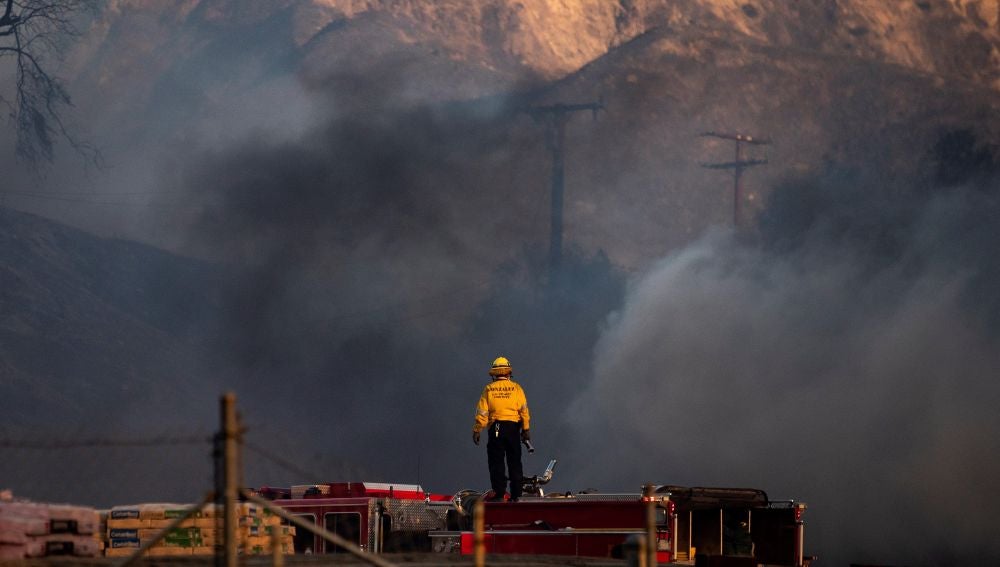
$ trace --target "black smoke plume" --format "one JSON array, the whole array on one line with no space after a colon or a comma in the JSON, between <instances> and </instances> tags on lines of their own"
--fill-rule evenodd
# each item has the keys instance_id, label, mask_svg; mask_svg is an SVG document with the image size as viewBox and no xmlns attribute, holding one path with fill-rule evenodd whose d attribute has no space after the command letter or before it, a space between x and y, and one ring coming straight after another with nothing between
<instances>
[{"instance_id":1,"label":"black smoke plume","mask_svg":"<svg viewBox=\"0 0 1000 567\"><path fill-rule=\"evenodd\" d=\"M546 168L532 185L516 184L525 155L543 153L518 139L518 121L530 122L515 103L489 100L476 103L393 109L392 105L336 111L329 121L298 142L273 144L260 140L204 159L184 175L204 211L195 225L194 240L233 266L233 285L227 291L218 335L211 338L227 383L237 391L252 437L299 465L295 472L261 461L248 467L251 484L292 484L342 479L347 472L373 480L415 482L443 492L486 485L485 455L469 441L474 404L487 380L490 361L498 355L509 356L537 414L539 443L553 453L570 437L557 416L590 373L590 353L605 315L620 305L626 276L602 253L586 253L570 246L558 271L547 264L548 185ZM543 143L530 125L533 140Z\"/></svg>"}]
</instances>

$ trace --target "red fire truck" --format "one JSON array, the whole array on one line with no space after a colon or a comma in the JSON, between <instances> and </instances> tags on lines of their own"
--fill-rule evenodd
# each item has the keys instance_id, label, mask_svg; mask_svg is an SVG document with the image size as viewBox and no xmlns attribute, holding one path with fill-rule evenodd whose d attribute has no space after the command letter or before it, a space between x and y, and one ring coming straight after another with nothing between
<instances>
[{"instance_id":1,"label":"red fire truck","mask_svg":"<svg viewBox=\"0 0 1000 567\"><path fill-rule=\"evenodd\" d=\"M625 557L631 536L646 533L647 505L654 504L657 562L721 567L768 566L807 567L812 559L803 554L805 504L793 501L771 501L762 490L750 489L685 487L669 485L657 486L653 495L584 493L545 494L541 486L553 478L554 459L542 475L525 478L524 494L518 502L483 502L486 552L497 554L531 554L607 557ZM472 554L474 502L493 494L465 490L453 496L427 493L418 485L360 482L294 486L290 489L261 488L256 492L298 517L347 539L368 552L432 551ZM295 553L341 553L345 551L306 530L295 531Z\"/></svg>"},{"instance_id":2,"label":"red fire truck","mask_svg":"<svg viewBox=\"0 0 1000 567\"><path fill-rule=\"evenodd\" d=\"M526 478L524 495L517 504L484 502L485 547L489 553L545 554L608 557L625 557L630 537L646 533L646 506L650 499L655 506L657 561L661 563L695 564L716 567L754 567L758 565L808 567L813 558L803 554L804 526L802 518L806 505L802 502L769 500L764 490L751 489L686 487L667 485L657 486L652 497L644 497L639 492L627 494L572 493L543 495L540 485L552 478L553 460L543 476ZM473 552L472 505L482 495L466 493L455 496L455 508L449 512L447 530L431 534L438 549L456 549L465 555Z\"/></svg>"}]
</instances>

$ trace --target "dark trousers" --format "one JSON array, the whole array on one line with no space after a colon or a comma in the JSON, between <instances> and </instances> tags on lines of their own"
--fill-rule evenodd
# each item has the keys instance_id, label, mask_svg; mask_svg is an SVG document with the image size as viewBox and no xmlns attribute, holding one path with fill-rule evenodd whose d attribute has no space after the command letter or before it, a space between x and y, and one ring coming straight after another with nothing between
<instances>
[{"instance_id":1,"label":"dark trousers","mask_svg":"<svg viewBox=\"0 0 1000 567\"><path fill-rule=\"evenodd\" d=\"M487 448L488 462L492 488L497 498L502 498L509 477L511 498L516 499L521 497L523 472L521 458L520 431L520 422L498 421L490 424L482 432L488 436ZM505 477L505 458L508 475Z\"/></svg>"}]
</instances>

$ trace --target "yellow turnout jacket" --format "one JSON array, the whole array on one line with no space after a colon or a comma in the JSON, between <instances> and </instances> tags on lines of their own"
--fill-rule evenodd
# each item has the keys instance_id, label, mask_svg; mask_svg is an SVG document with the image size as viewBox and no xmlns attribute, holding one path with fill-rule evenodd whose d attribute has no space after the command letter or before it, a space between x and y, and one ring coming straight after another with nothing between
<instances>
[{"instance_id":1,"label":"yellow turnout jacket","mask_svg":"<svg viewBox=\"0 0 1000 567\"><path fill-rule=\"evenodd\" d=\"M494 421L504 421L521 422L523 429L528 430L530 417L525 394L521 386L507 377L501 377L485 386L477 404L473 431L478 432Z\"/></svg>"}]
</instances>

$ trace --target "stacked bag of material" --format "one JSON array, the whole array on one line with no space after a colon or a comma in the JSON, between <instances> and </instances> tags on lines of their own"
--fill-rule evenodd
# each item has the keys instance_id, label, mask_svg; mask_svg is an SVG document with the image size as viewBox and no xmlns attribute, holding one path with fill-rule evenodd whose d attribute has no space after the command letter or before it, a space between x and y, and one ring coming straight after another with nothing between
<instances>
[{"instance_id":1,"label":"stacked bag of material","mask_svg":"<svg viewBox=\"0 0 1000 567\"><path fill-rule=\"evenodd\" d=\"M97 557L101 555L103 540L99 527L100 523L99 514L95 508L9 500L0 502L0 560L5 560L57 556Z\"/></svg>"},{"instance_id":2,"label":"stacked bag of material","mask_svg":"<svg viewBox=\"0 0 1000 567\"><path fill-rule=\"evenodd\" d=\"M274 539L272 535L272 530L278 530L278 544L283 554L294 554L294 546L293 542L296 531L295 526L282 525L280 517L273 514L265 508L249 503L242 503L237 532L238 538L238 548L241 553L248 555L268 555L272 553ZM223 511L221 507L214 507L214 513L219 516L220 526L218 537L221 546L224 535L221 530L221 523Z\"/></svg>"},{"instance_id":3,"label":"stacked bag of material","mask_svg":"<svg viewBox=\"0 0 1000 567\"><path fill-rule=\"evenodd\" d=\"M181 504L151 503L114 507L108 512L107 527L107 556L125 556L133 554L141 547L153 540L178 518L185 514L189 507ZM163 538L147 550L146 554L152 556L212 555L224 544L224 530L223 507L210 504L196 512L165 534ZM282 526L278 517L256 505L248 503L240 503L238 511L237 544L239 552L247 555L270 554L272 550L271 526L279 530L281 551L286 554L293 553L294 527Z\"/></svg>"}]
</instances>

